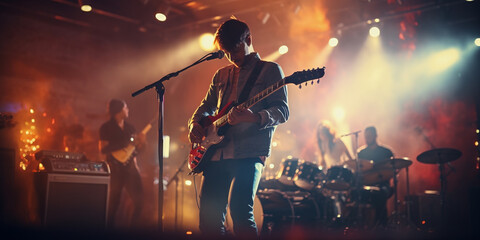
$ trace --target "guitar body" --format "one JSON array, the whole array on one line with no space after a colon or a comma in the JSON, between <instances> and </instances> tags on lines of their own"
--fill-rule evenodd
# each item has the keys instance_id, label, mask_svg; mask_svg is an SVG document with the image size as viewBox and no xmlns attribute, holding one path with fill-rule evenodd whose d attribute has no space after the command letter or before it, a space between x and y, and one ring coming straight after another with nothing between
<instances>
[{"instance_id":1,"label":"guitar body","mask_svg":"<svg viewBox=\"0 0 480 240\"><path fill-rule=\"evenodd\" d=\"M227 114L229 110L233 107L233 102L229 102L216 116L208 116L200 120L200 124L204 129L206 134L204 138L201 143L195 144L191 151L189 155L188 166L192 174L202 173L204 169L208 162L214 154L216 148L214 147L222 142L224 138L223 134L226 132L227 126L218 127L214 123L219 119Z\"/></svg>"},{"instance_id":2,"label":"guitar body","mask_svg":"<svg viewBox=\"0 0 480 240\"><path fill-rule=\"evenodd\" d=\"M129 163L130 158L135 150L135 146L133 144L129 144L128 146L122 149L112 152L111 154L116 160L125 165Z\"/></svg>"},{"instance_id":3,"label":"guitar body","mask_svg":"<svg viewBox=\"0 0 480 240\"><path fill-rule=\"evenodd\" d=\"M136 148L136 146L132 143L130 143L130 144L123 148L112 152L111 154L116 160L124 165L127 165L132 158L132 156ZM152 127L152 123L157 119L155 118L154 118L147 124L141 132L144 135L148 133Z\"/></svg>"}]
</instances>

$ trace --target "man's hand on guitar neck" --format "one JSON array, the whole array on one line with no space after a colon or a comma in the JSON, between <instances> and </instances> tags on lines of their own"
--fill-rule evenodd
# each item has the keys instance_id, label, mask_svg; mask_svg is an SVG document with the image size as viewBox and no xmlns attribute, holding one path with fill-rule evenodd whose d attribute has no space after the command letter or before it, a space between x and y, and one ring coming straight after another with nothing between
<instances>
[{"instance_id":1,"label":"man's hand on guitar neck","mask_svg":"<svg viewBox=\"0 0 480 240\"><path fill-rule=\"evenodd\" d=\"M249 109L243 108L239 106L232 108L229 112L227 116L229 125L235 125L242 122L249 122L260 123L261 121L261 117L258 113L254 113Z\"/></svg>"},{"instance_id":2,"label":"man's hand on guitar neck","mask_svg":"<svg viewBox=\"0 0 480 240\"><path fill-rule=\"evenodd\" d=\"M205 136L205 132L204 128L198 123L194 122L190 125L189 134L188 136L191 143L201 143L204 136Z\"/></svg>"}]
</instances>

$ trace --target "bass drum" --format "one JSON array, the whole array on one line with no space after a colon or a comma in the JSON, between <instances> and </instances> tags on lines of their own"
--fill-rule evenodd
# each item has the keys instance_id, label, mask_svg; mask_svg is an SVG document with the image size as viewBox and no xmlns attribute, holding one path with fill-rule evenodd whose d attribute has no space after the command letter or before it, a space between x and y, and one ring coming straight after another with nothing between
<instances>
[{"instance_id":1,"label":"bass drum","mask_svg":"<svg viewBox=\"0 0 480 240\"><path fill-rule=\"evenodd\" d=\"M263 211L263 221L262 236L279 236L286 231L290 230L295 226L309 227L312 228L316 227L320 218L320 209L316 199L308 192L302 192L298 191L292 192L284 192L272 189L268 189L257 192L257 195L261 203Z\"/></svg>"},{"instance_id":2,"label":"bass drum","mask_svg":"<svg viewBox=\"0 0 480 240\"><path fill-rule=\"evenodd\" d=\"M258 232L260 235L263 225L263 210L262 205L257 195L254 200L254 207L253 205L254 211L254 218L257 226ZM233 223L233 221L230 214L230 209L228 205L227 209L227 213L226 217L225 226L226 230L231 233L234 234Z\"/></svg>"}]
</instances>

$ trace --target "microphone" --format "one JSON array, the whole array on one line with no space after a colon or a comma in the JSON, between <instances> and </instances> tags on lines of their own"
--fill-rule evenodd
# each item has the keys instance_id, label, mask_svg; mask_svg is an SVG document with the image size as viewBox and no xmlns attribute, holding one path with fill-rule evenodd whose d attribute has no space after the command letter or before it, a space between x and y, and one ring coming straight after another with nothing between
<instances>
[{"instance_id":1,"label":"microphone","mask_svg":"<svg viewBox=\"0 0 480 240\"><path fill-rule=\"evenodd\" d=\"M220 51L210 53L210 56L205 59L206 61L216 59L222 59L224 57L225 53L221 50L218 50Z\"/></svg>"}]
</instances>

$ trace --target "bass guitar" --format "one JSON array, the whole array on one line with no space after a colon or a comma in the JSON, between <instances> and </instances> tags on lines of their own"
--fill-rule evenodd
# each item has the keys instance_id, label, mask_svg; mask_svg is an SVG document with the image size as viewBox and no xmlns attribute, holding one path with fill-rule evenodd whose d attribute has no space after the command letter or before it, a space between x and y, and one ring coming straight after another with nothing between
<instances>
[{"instance_id":1,"label":"bass guitar","mask_svg":"<svg viewBox=\"0 0 480 240\"><path fill-rule=\"evenodd\" d=\"M124 165L127 165L132 158L132 156L136 148L135 142L133 138L132 137L130 144L123 148L112 152L111 154L115 159L116 160ZM145 135L149 132L152 127L153 122L158 118L154 118L145 126L141 132L144 136Z\"/></svg>"},{"instance_id":2,"label":"bass guitar","mask_svg":"<svg viewBox=\"0 0 480 240\"><path fill-rule=\"evenodd\" d=\"M205 130L205 136L201 143L196 143L192 144L192 149L190 152L188 160L188 166L191 171L189 175L196 174L203 172L206 164L215 151L215 146L218 146L224 138L224 133L228 127L228 122L227 115L231 108L236 106L240 106L246 109L251 107L287 84L297 84L301 89L301 84L311 80L318 79L317 84L325 73L325 67L308 70L298 71L289 76L278 81L248 100L240 104L236 105L232 102L230 102L218 112L218 114L214 116L208 116L201 119L200 124Z\"/></svg>"}]
</instances>

